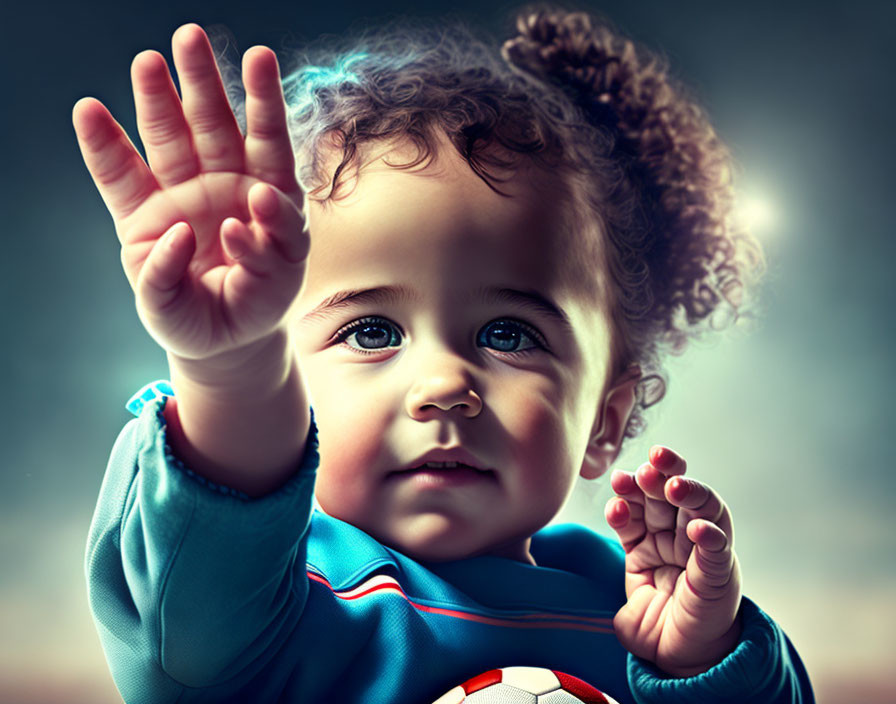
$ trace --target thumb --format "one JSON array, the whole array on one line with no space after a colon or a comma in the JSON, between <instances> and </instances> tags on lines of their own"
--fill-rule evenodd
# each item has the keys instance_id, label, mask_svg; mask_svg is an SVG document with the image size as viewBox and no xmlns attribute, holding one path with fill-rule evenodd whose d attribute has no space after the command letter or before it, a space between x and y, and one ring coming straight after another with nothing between
<instances>
[{"instance_id":1,"label":"thumb","mask_svg":"<svg viewBox=\"0 0 896 704\"><path fill-rule=\"evenodd\" d=\"M139 304L153 312L171 307L177 297L183 295L184 282L189 263L195 251L196 245L194 234L189 224L185 222L178 222L169 228L154 244L139 270L134 287Z\"/></svg>"}]
</instances>

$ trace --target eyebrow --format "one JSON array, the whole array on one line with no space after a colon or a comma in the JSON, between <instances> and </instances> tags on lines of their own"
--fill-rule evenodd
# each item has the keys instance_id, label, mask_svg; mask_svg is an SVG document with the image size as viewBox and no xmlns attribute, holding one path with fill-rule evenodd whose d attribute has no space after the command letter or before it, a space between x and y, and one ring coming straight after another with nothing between
<instances>
[{"instance_id":1,"label":"eyebrow","mask_svg":"<svg viewBox=\"0 0 896 704\"><path fill-rule=\"evenodd\" d=\"M345 308L365 304L391 304L420 300L420 295L408 287L402 286L383 286L366 289L344 290L335 293L323 300L302 318L303 322L323 317ZM509 303L549 318L568 330L572 329L569 317L562 308L537 291L492 287L481 287L470 295L470 300L478 299L488 303Z\"/></svg>"},{"instance_id":2,"label":"eyebrow","mask_svg":"<svg viewBox=\"0 0 896 704\"><path fill-rule=\"evenodd\" d=\"M521 290L509 288L481 287L477 292L477 296L487 302L506 302L542 315L553 320L568 331L573 330L568 316L562 308L535 290Z\"/></svg>"},{"instance_id":3,"label":"eyebrow","mask_svg":"<svg viewBox=\"0 0 896 704\"><path fill-rule=\"evenodd\" d=\"M341 309L366 303L375 304L386 304L419 300L419 296L409 288L402 286L384 286L367 289L342 290L326 298L307 314L303 316L303 323L314 319L324 317Z\"/></svg>"}]
</instances>

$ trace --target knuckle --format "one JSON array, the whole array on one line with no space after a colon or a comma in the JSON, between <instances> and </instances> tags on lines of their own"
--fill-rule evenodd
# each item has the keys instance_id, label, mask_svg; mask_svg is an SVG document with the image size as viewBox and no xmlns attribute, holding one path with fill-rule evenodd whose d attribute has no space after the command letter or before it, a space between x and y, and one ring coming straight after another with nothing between
<instances>
[{"instance_id":1,"label":"knuckle","mask_svg":"<svg viewBox=\"0 0 896 704\"><path fill-rule=\"evenodd\" d=\"M141 206L148 196L148 188L147 184L142 184L131 174L125 174L115 185L115 199L116 207L122 217L126 217L134 212Z\"/></svg>"},{"instance_id":2,"label":"knuckle","mask_svg":"<svg viewBox=\"0 0 896 704\"><path fill-rule=\"evenodd\" d=\"M153 170L156 175L164 180L167 185L176 184L183 182L193 176L196 172L196 165L193 160L185 161L174 160L176 161L157 165L153 162Z\"/></svg>"},{"instance_id":3,"label":"knuckle","mask_svg":"<svg viewBox=\"0 0 896 704\"><path fill-rule=\"evenodd\" d=\"M278 141L284 138L287 132L283 116L265 111L255 111L249 113L247 117L247 136L263 141Z\"/></svg>"},{"instance_id":4,"label":"knuckle","mask_svg":"<svg viewBox=\"0 0 896 704\"><path fill-rule=\"evenodd\" d=\"M225 127L227 123L216 110L196 110L190 115L189 122L191 130L194 135L212 135Z\"/></svg>"},{"instance_id":5,"label":"knuckle","mask_svg":"<svg viewBox=\"0 0 896 704\"><path fill-rule=\"evenodd\" d=\"M241 157L241 144L231 142L225 138L224 139L222 133L211 130L204 132L194 133L197 148L201 155L203 162L230 162Z\"/></svg>"},{"instance_id":6,"label":"knuckle","mask_svg":"<svg viewBox=\"0 0 896 704\"><path fill-rule=\"evenodd\" d=\"M179 141L183 141L184 137L180 122L170 116L161 115L156 117L145 117L140 121L139 130L142 139L153 146L159 147L168 145Z\"/></svg>"},{"instance_id":7,"label":"knuckle","mask_svg":"<svg viewBox=\"0 0 896 704\"><path fill-rule=\"evenodd\" d=\"M202 43L189 47L181 57L177 69L183 81L188 83L196 90L200 91L204 88L215 85L218 74L217 67L212 56L206 53Z\"/></svg>"},{"instance_id":8,"label":"knuckle","mask_svg":"<svg viewBox=\"0 0 896 704\"><path fill-rule=\"evenodd\" d=\"M104 184L113 184L123 180L129 172L134 166L134 162L133 158L126 155L123 151L116 148L104 154L94 162L92 170L94 176L96 180Z\"/></svg>"}]
</instances>

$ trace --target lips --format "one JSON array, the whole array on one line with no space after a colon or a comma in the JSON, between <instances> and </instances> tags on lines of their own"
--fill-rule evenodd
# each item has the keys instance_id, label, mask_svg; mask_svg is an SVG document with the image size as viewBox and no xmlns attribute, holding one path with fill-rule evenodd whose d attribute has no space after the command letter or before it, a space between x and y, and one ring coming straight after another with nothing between
<instances>
[{"instance_id":1,"label":"lips","mask_svg":"<svg viewBox=\"0 0 896 704\"><path fill-rule=\"evenodd\" d=\"M436 448L415 459L399 470L399 472L424 471L430 471L434 472L443 471L474 470L481 473L488 473L494 471L485 464L481 462L471 453L461 447Z\"/></svg>"},{"instance_id":2,"label":"lips","mask_svg":"<svg viewBox=\"0 0 896 704\"><path fill-rule=\"evenodd\" d=\"M496 482L498 477L494 470L480 460L473 454L461 447L435 448L416 458L400 469L391 473L392 480L402 482L403 486L412 487L417 491L425 493L460 490L465 490L471 487L482 487L483 483L492 484Z\"/></svg>"},{"instance_id":3,"label":"lips","mask_svg":"<svg viewBox=\"0 0 896 704\"><path fill-rule=\"evenodd\" d=\"M445 462L437 462L429 461L417 467L415 467L410 471L417 470L432 470L455 469L466 469L478 471L487 471L485 470L481 470L468 464L451 461Z\"/></svg>"},{"instance_id":4,"label":"lips","mask_svg":"<svg viewBox=\"0 0 896 704\"><path fill-rule=\"evenodd\" d=\"M406 482L420 491L426 492L474 486L482 486L483 481L491 485L498 479L494 471L482 469L467 464L450 461L448 462L429 462L413 467L394 472L390 475L393 481Z\"/></svg>"}]
</instances>

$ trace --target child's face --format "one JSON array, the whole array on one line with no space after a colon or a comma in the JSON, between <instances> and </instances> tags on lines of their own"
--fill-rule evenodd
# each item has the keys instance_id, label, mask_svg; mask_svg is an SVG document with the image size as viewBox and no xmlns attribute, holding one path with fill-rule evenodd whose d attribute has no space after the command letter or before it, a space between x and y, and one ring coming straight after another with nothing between
<instances>
[{"instance_id":1,"label":"child's face","mask_svg":"<svg viewBox=\"0 0 896 704\"><path fill-rule=\"evenodd\" d=\"M315 494L322 509L416 559L439 561L490 553L530 562L529 537L552 519L567 498L599 424L610 355L610 326L602 295L585 293L568 266L569 244L557 226L561 203L545 176L520 176L497 186L513 199L495 194L449 146L426 169L398 170L378 161L364 168L348 199L324 206L311 202L309 220L312 243L305 283L298 301L295 328L299 357L319 430L321 460ZM400 471L420 464L425 453L441 448L462 448L466 456L453 455L485 471L432 469L428 472ZM341 302L307 315L337 295ZM394 164L408 161L392 153L386 158Z\"/></svg>"}]
</instances>

